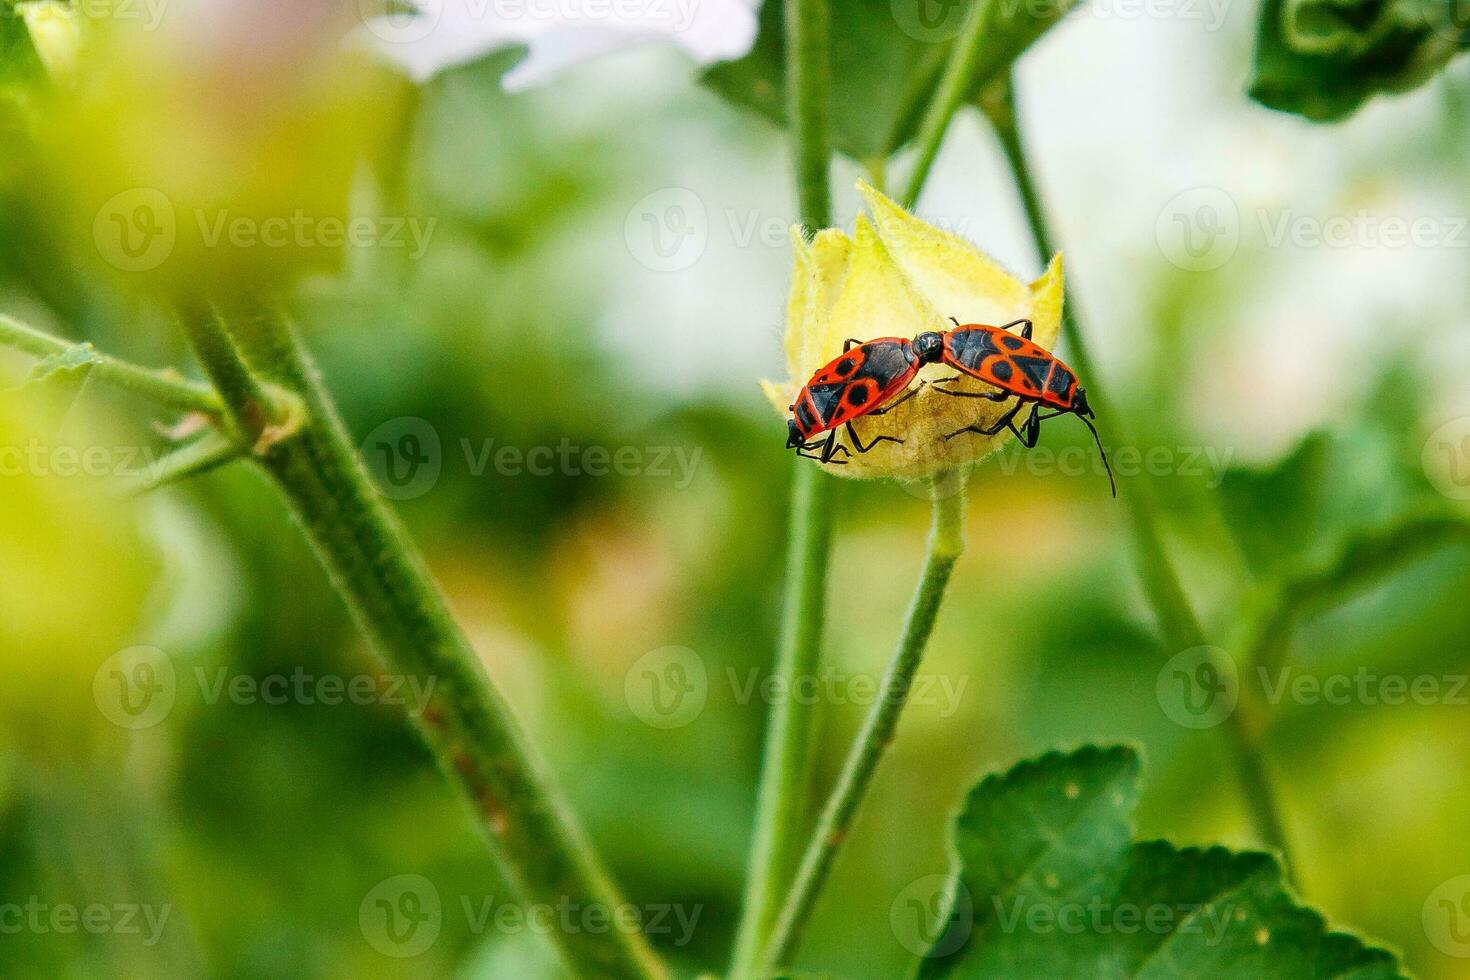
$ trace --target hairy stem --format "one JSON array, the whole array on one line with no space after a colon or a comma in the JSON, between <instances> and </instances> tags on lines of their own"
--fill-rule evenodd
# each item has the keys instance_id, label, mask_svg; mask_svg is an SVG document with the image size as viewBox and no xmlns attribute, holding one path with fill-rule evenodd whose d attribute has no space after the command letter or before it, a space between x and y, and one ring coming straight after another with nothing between
<instances>
[{"instance_id":1,"label":"hairy stem","mask_svg":"<svg viewBox=\"0 0 1470 980\"><path fill-rule=\"evenodd\" d=\"M920 580L909 607L901 637L880 686L879 695L848 755L804 853L791 888L784 901L766 951L760 976L772 976L792 959L836 857L849 832L883 756L891 744L913 680L933 628L954 565L963 550L962 518L964 490L951 487L941 491L936 483L933 504L933 524Z\"/></svg>"},{"instance_id":2,"label":"hairy stem","mask_svg":"<svg viewBox=\"0 0 1470 980\"><path fill-rule=\"evenodd\" d=\"M963 550L964 491L951 488L939 491L937 482L933 499L933 518L922 576L910 602L902 636L882 680L878 696L849 752L817 824L772 932L760 976L774 976L794 955L839 850L844 842L894 734L931 633L955 564Z\"/></svg>"},{"instance_id":3,"label":"hairy stem","mask_svg":"<svg viewBox=\"0 0 1470 980\"><path fill-rule=\"evenodd\" d=\"M1122 480L1119 488L1128 511L1144 592L1153 609L1166 643L1175 651L1208 645L1203 629L1162 542L1155 505L1146 485L1136 480ZM1223 729L1228 736L1241 788L1259 838L1280 853L1289 877L1293 864L1276 796L1271 782L1260 737L1259 708L1247 700L1243 686L1239 708L1230 714ZM1040 261L1044 264L1055 254L1044 209L1032 175L1015 110L1013 86L1009 79L981 104L997 134L1017 187ZM1121 442L1130 442L1118 415L1109 413L1097 371L1083 335L1070 289L1064 301L1063 333L1072 362L1086 382L1090 402L1108 422Z\"/></svg>"},{"instance_id":4,"label":"hairy stem","mask_svg":"<svg viewBox=\"0 0 1470 980\"><path fill-rule=\"evenodd\" d=\"M40 358L53 357L84 347L92 356L91 377L134 393L172 409L188 412L198 412L217 419L221 416L223 405L217 394L209 385L187 381L172 371L150 369L93 351L89 345L80 345L46 334L7 316L0 315L0 345Z\"/></svg>"},{"instance_id":5,"label":"hairy stem","mask_svg":"<svg viewBox=\"0 0 1470 980\"><path fill-rule=\"evenodd\" d=\"M809 235L829 225L831 209L830 178L831 143L829 130L830 92L829 13L826 0L790 0L785 7L786 44L787 111L793 136L795 177L801 219Z\"/></svg>"},{"instance_id":6,"label":"hairy stem","mask_svg":"<svg viewBox=\"0 0 1470 980\"><path fill-rule=\"evenodd\" d=\"M433 693L415 724L447 777L461 791L513 888L526 904L615 908L621 901L504 699L491 682L402 526L377 495L317 370L288 325L273 309L230 310L228 333L214 316L196 318L188 332L208 373L225 396L231 419L242 430L250 424L252 391L260 391L258 377L297 393L305 403L304 417L294 435L260 448L258 457L279 486L320 560L388 670L414 679ZM551 931L547 936L573 977L659 979L667 975L641 934L616 929L599 932L583 930Z\"/></svg>"},{"instance_id":7,"label":"hairy stem","mask_svg":"<svg viewBox=\"0 0 1470 980\"><path fill-rule=\"evenodd\" d=\"M758 964L797 859L800 834L805 825L815 736L815 706L785 697L771 707L768 719L745 892L731 971L736 980L749 977ZM795 690L802 677L815 675L821 650L832 528L831 479L817 467L798 460L793 479L782 622L774 671L784 690ZM829 107L830 73L828 0L788 0L786 7L786 66L788 113L794 144L795 180L802 222L809 235L831 224Z\"/></svg>"}]
</instances>

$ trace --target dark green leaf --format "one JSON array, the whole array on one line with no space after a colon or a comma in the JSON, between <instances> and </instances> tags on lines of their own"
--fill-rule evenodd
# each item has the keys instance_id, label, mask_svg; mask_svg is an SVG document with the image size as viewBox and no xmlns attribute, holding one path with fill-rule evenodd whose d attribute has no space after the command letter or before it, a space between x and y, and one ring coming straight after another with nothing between
<instances>
[{"instance_id":1,"label":"dark green leaf","mask_svg":"<svg viewBox=\"0 0 1470 980\"><path fill-rule=\"evenodd\" d=\"M976 64L975 81L971 91L972 98L980 98L986 88L1001 78L1024 52L1048 30L1079 5L1081 0L988 0L983 13L984 21L980 29L980 45Z\"/></svg>"},{"instance_id":2,"label":"dark green leaf","mask_svg":"<svg viewBox=\"0 0 1470 980\"><path fill-rule=\"evenodd\" d=\"M884 158L911 136L921 108L933 88L952 40L962 23L969 0L854 0L831 5L831 133L835 149L860 160ZM758 37L751 51L743 58L711 67L703 80L726 99L755 111L782 126L786 116L784 85L784 2L772 0L762 5ZM907 16L922 4L940 14L932 20Z\"/></svg>"},{"instance_id":3,"label":"dark green leaf","mask_svg":"<svg viewBox=\"0 0 1470 980\"><path fill-rule=\"evenodd\" d=\"M832 138L836 149L858 160L885 159L912 137L951 50L966 23L972 0L851 0L831 7L832 69ZM759 36L751 52L742 59L712 67L704 76L706 83L730 101L755 110L778 124L784 124L784 3L772 0L762 6ZM979 0L985 4L974 89L976 93L1001 75L1045 30L1060 19L1076 0Z\"/></svg>"},{"instance_id":4,"label":"dark green leaf","mask_svg":"<svg viewBox=\"0 0 1470 980\"><path fill-rule=\"evenodd\" d=\"M1433 76L1470 43L1463 0L1264 0L1259 15L1254 73L1250 88L1250 97L1271 108L1296 113L1316 121L1334 121L1348 116L1373 95L1411 90Z\"/></svg>"},{"instance_id":5,"label":"dark green leaf","mask_svg":"<svg viewBox=\"0 0 1470 980\"><path fill-rule=\"evenodd\" d=\"M1129 843L1138 792L1139 757L1129 748L1088 746L1069 754L1051 753L984 780L972 791L954 829L954 846L960 863L951 886L950 924L920 968L921 978L1087 977L1092 978L1219 978L1300 980L1351 976L1360 980L1401 977L1394 957L1347 934L1328 932L1320 915L1299 905L1283 884L1278 864L1268 854L1232 852L1220 847L1179 849L1163 841Z\"/></svg>"}]
</instances>

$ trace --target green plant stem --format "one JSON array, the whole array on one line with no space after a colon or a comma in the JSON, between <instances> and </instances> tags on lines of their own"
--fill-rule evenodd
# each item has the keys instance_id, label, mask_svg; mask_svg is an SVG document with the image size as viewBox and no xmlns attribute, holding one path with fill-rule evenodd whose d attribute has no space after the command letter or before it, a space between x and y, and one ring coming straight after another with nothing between
<instances>
[{"instance_id":1,"label":"green plant stem","mask_svg":"<svg viewBox=\"0 0 1470 980\"><path fill-rule=\"evenodd\" d=\"M768 719L743 912L731 977L751 977L776 919L781 895L788 886L797 861L808 808L816 723L812 707L795 698L782 698L772 705ZM832 534L831 479L815 466L799 465L794 476L783 613L775 670L784 690L794 690L798 679L816 674L825 619L826 585Z\"/></svg>"},{"instance_id":2,"label":"green plant stem","mask_svg":"<svg viewBox=\"0 0 1470 980\"><path fill-rule=\"evenodd\" d=\"M785 4L787 104L795 156L794 163L800 217L809 235L831 224L830 166L832 150L829 126L830 112L830 62L829 15L827 0L790 0Z\"/></svg>"},{"instance_id":3,"label":"green plant stem","mask_svg":"<svg viewBox=\"0 0 1470 980\"><path fill-rule=\"evenodd\" d=\"M759 977L768 977L787 964L796 951L820 893L876 773L879 762L891 744L912 684L937 617L954 566L963 551L963 488L933 494L933 520L921 577L908 609L901 637L880 685L877 698L851 748L807 846L768 943Z\"/></svg>"},{"instance_id":4,"label":"green plant stem","mask_svg":"<svg viewBox=\"0 0 1470 980\"><path fill-rule=\"evenodd\" d=\"M952 120L974 85L985 26L988 19L987 2L977 0L971 5L961 32L954 42L934 95L922 119L916 138L917 156L901 201L905 208L913 208L927 179Z\"/></svg>"},{"instance_id":5,"label":"green plant stem","mask_svg":"<svg viewBox=\"0 0 1470 980\"><path fill-rule=\"evenodd\" d=\"M1119 489L1128 511L1144 592L1157 617L1165 642L1176 652L1208 644L1203 629L1162 542L1155 506L1146 486L1135 480L1122 480ZM1250 689L1242 685L1240 704L1224 723L1242 789L1258 837L1280 853L1288 877L1292 877L1293 862L1261 742L1261 711L1245 693ZM1045 265L1055 253L1041 197L1033 180L1015 109L1013 85L1009 77L980 105L996 131L1024 208L1040 262ZM1070 289L1064 300L1063 332L1073 364L1087 381L1089 400L1123 442L1130 442L1118 414L1109 412L1099 376L1081 329Z\"/></svg>"},{"instance_id":6,"label":"green plant stem","mask_svg":"<svg viewBox=\"0 0 1470 980\"><path fill-rule=\"evenodd\" d=\"M416 725L448 779L462 792L512 887L526 904L616 908L621 901L506 703L491 682L403 528L377 495L313 362L283 319L273 309L230 309L228 333L214 317L200 317L190 325L190 334L206 370L226 397L227 410L238 427L248 427L260 383L240 383L240 373L275 383L301 396L306 409L298 431L261 449L257 456L281 490L314 549L387 669L425 685L432 693ZM599 932L584 929L549 932L547 936L573 977L660 979L668 975L641 934L615 929Z\"/></svg>"},{"instance_id":7,"label":"green plant stem","mask_svg":"<svg viewBox=\"0 0 1470 980\"><path fill-rule=\"evenodd\" d=\"M93 351L89 345L80 345L46 334L7 316L0 315L0 345L40 358L59 356L83 346L95 359L91 369L91 377L129 391L173 409L204 414L212 418L220 418L223 406L218 396L209 385L188 381L169 371L154 370Z\"/></svg>"},{"instance_id":8,"label":"green plant stem","mask_svg":"<svg viewBox=\"0 0 1470 980\"><path fill-rule=\"evenodd\" d=\"M797 698L782 698L772 705L768 716L744 896L730 973L737 980L750 977L758 963L776 917L778 904L794 870L807 813L816 725L816 706ZM798 460L793 477L782 618L774 672L783 690L796 690L802 678L815 675L821 653L832 530L832 478L813 465ZM795 181L802 224L809 235L831 224L829 104L830 92L829 15L826 0L788 0L785 7L788 116L794 144Z\"/></svg>"},{"instance_id":9,"label":"green plant stem","mask_svg":"<svg viewBox=\"0 0 1470 980\"><path fill-rule=\"evenodd\" d=\"M211 430L195 441L174 450L152 465L126 489L127 493L142 494L208 472L242 457L248 453L248 448L242 447L239 443L217 431Z\"/></svg>"},{"instance_id":10,"label":"green plant stem","mask_svg":"<svg viewBox=\"0 0 1470 980\"><path fill-rule=\"evenodd\" d=\"M218 311L207 301L190 301L181 305L177 313L177 319L205 373L212 381L226 407L224 421L238 442L246 446L254 446L271 422L275 413L264 386L251 372L242 360L220 321Z\"/></svg>"}]
</instances>

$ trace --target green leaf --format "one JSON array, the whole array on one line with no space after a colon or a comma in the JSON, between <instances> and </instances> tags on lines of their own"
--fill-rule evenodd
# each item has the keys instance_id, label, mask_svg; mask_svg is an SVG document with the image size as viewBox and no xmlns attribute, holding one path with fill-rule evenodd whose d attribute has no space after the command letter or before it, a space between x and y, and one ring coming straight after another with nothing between
<instances>
[{"instance_id":1,"label":"green leaf","mask_svg":"<svg viewBox=\"0 0 1470 980\"><path fill-rule=\"evenodd\" d=\"M856 160L886 159L912 137L954 43L966 25L972 2L984 3L974 93L1001 76L1026 49L1075 4L1075 0L849 0L831 5L832 137L836 149ZM752 51L741 59L712 67L704 74L704 82L730 101L758 112L779 125L785 124L784 69L784 2L770 0L762 6L759 33Z\"/></svg>"},{"instance_id":2,"label":"green leaf","mask_svg":"<svg viewBox=\"0 0 1470 980\"><path fill-rule=\"evenodd\" d=\"M1269 583L1330 562L1346 541L1368 530L1390 525L1426 506L1418 471L1404 472L1396 462L1397 449L1377 425L1309 435L1281 461L1259 468L1236 466L1227 470L1219 487L1222 513L1255 578Z\"/></svg>"},{"instance_id":3,"label":"green leaf","mask_svg":"<svg viewBox=\"0 0 1470 980\"><path fill-rule=\"evenodd\" d=\"M1327 470L1329 446L1327 438L1320 432L1306 437L1292 453L1273 466L1258 469L1238 467L1227 470L1220 485L1220 501L1226 522L1252 569L1261 575L1279 571L1289 558L1310 547L1319 532L1324 475Z\"/></svg>"},{"instance_id":4,"label":"green leaf","mask_svg":"<svg viewBox=\"0 0 1470 980\"><path fill-rule=\"evenodd\" d=\"M1407 91L1425 82L1470 44L1470 33L1464 25L1463 0L1265 0L1260 9L1251 97L1269 108L1296 113L1316 121L1336 121L1349 115L1374 95Z\"/></svg>"},{"instance_id":5,"label":"green leaf","mask_svg":"<svg viewBox=\"0 0 1470 980\"><path fill-rule=\"evenodd\" d=\"M94 366L102 361L102 357L90 343L80 343L43 358L32 367L21 387L27 389L40 388L66 392L74 395L79 391Z\"/></svg>"},{"instance_id":6,"label":"green leaf","mask_svg":"<svg viewBox=\"0 0 1470 980\"><path fill-rule=\"evenodd\" d=\"M919 969L922 978L1094 977L1099 978L1280 978L1286 980L1351 976L1357 980L1401 977L1395 958L1345 933L1328 932L1320 915L1300 905L1283 884L1278 864L1269 854L1232 852L1222 847L1180 849L1161 841L1132 843L1132 813L1138 801L1139 759L1130 748L1087 746L1068 754L1053 752L982 780L971 792L955 825L953 843L959 863L951 883L949 925Z\"/></svg>"},{"instance_id":7,"label":"green leaf","mask_svg":"<svg viewBox=\"0 0 1470 980\"><path fill-rule=\"evenodd\" d=\"M980 28L980 46L976 63L975 80L970 93L973 99L979 99L988 87L1003 78L1012 65L1047 31L1080 5L1081 0L987 0L983 12L984 22Z\"/></svg>"},{"instance_id":8,"label":"green leaf","mask_svg":"<svg viewBox=\"0 0 1470 980\"><path fill-rule=\"evenodd\" d=\"M934 86L951 42L963 20L968 1L964 0L849 0L831 5L831 133L835 148L857 160L883 159L912 135L921 108ZM741 59L712 66L703 76L704 82L729 101L755 111L781 126L786 118L784 71L784 1L770 0L761 6L758 37L750 52ZM933 3L946 9L932 31L904 29L896 14L920 3Z\"/></svg>"},{"instance_id":9,"label":"green leaf","mask_svg":"<svg viewBox=\"0 0 1470 980\"><path fill-rule=\"evenodd\" d=\"M15 5L7 0L0 0L0 88L7 90L18 83L29 83L43 74L43 69L37 56L25 23Z\"/></svg>"}]
</instances>

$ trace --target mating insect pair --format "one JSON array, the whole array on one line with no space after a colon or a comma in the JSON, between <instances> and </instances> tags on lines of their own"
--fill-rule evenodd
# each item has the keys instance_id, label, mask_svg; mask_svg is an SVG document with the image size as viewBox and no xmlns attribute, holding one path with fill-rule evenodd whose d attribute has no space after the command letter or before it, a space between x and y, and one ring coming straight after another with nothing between
<instances>
[{"instance_id":1,"label":"mating insect pair","mask_svg":"<svg viewBox=\"0 0 1470 980\"><path fill-rule=\"evenodd\" d=\"M853 449L863 454L882 441L903 443L904 439L880 434L864 446L851 422L865 415L883 415L914 396L926 384L943 395L1003 402L1014 397L1015 403L988 426L974 424L945 435L946 440L971 432L989 436L1009 428L1028 449L1036 445L1041 421L1065 414L1076 414L1092 432L1116 496L1112 473L1092 419L1094 414L1073 371L1031 339L1032 322L1023 318L1001 327L976 324L962 325L952 318L956 328L945 332L927 331L912 339L885 337L863 342L847 339L842 354L814 373L791 406L787 447L822 462L845 463L836 455L848 455L847 447L837 442L838 428L845 429ZM941 362L995 387L997 391L971 392L942 387L960 380L960 375L908 388L921 366ZM1031 411L1018 426L1016 418L1027 405ZM1009 330L1020 326L1019 336Z\"/></svg>"}]
</instances>

